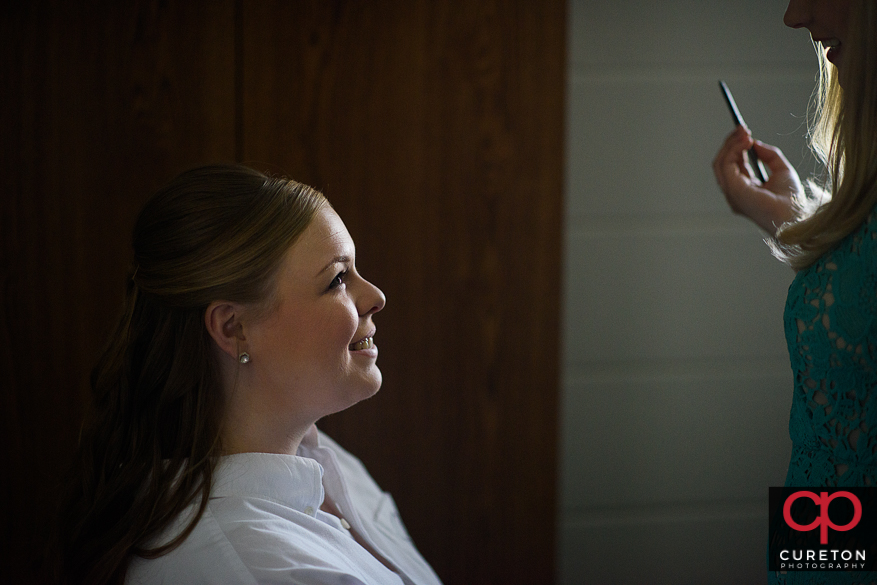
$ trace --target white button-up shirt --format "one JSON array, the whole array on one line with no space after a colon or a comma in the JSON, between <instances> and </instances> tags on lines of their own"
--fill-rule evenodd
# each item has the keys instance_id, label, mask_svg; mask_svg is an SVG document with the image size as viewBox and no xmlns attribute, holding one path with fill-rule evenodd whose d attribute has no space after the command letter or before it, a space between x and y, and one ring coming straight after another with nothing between
<instances>
[{"instance_id":1,"label":"white button-up shirt","mask_svg":"<svg viewBox=\"0 0 877 585\"><path fill-rule=\"evenodd\" d=\"M127 573L127 585L219 585L293 584L324 585L441 585L438 577L417 550L402 523L392 497L380 489L360 462L313 426L303 440L296 456L275 454L245 453L223 457L217 468L208 506L193 532L178 548L156 559L147 560L135 557ZM390 570L355 540L339 517L319 510L326 494L335 503L345 521L374 550L394 567ZM182 530L198 505L197 501L156 542L165 543Z\"/></svg>"}]
</instances>

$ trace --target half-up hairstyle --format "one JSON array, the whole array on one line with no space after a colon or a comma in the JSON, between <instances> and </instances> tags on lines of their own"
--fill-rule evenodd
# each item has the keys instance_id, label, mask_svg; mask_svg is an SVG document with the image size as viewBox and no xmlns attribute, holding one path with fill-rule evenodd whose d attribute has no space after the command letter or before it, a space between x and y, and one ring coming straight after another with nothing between
<instances>
[{"instance_id":1,"label":"half-up hairstyle","mask_svg":"<svg viewBox=\"0 0 877 585\"><path fill-rule=\"evenodd\" d=\"M132 554L151 559L171 551L189 535L206 507L217 457L221 454L220 433L224 410L216 354L204 321L205 310L213 301L224 300L250 305L258 312L273 309L276 274L285 254L309 224L326 199L319 192L290 180L269 177L243 166L223 165L203 167L181 174L148 201L137 218L133 236L134 263L119 324L91 375L93 399L81 436L68 499L62 510L56 561L59 579L67 583L123 583ZM194 502L200 503L181 533L168 543L155 543L156 538Z\"/></svg>"},{"instance_id":2,"label":"half-up hairstyle","mask_svg":"<svg viewBox=\"0 0 877 585\"><path fill-rule=\"evenodd\" d=\"M863 223L877 203L877 3L872 0L851 0L847 37L844 41L843 79L839 79L837 68L826 60L821 44L816 46L820 62L820 80L815 96L814 118L810 133L812 150L826 166L827 176L822 185L810 182L809 194L797 203L799 220L780 226L774 248L775 254L796 269L806 268L834 247Z\"/></svg>"}]
</instances>

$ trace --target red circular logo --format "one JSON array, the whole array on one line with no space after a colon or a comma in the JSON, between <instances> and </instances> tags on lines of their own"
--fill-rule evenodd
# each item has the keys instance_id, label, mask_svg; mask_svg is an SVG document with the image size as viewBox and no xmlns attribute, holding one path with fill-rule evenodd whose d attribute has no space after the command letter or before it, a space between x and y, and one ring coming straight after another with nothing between
<instances>
[{"instance_id":1,"label":"red circular logo","mask_svg":"<svg viewBox=\"0 0 877 585\"><path fill-rule=\"evenodd\" d=\"M788 526L798 531L810 531L817 527L820 527L820 544L827 544L829 527L837 531L848 531L855 527L862 518L862 507L858 498L853 494L847 491L838 491L829 496L827 492L820 492L819 496L809 491L799 491L792 494L785 502L783 509L783 516ZM802 497L810 498L820 509L820 514L812 523L803 526L794 521L791 516L791 507L794 501ZM839 526L831 521L828 512L830 501L840 497L845 498L852 503L854 510L854 517L847 525Z\"/></svg>"}]
</instances>

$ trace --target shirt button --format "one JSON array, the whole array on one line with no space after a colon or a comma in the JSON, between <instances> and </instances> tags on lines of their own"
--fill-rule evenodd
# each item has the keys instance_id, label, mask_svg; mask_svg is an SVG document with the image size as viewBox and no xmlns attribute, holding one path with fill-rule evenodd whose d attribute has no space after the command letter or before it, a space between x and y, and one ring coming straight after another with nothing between
<instances>
[{"instance_id":1,"label":"shirt button","mask_svg":"<svg viewBox=\"0 0 877 585\"><path fill-rule=\"evenodd\" d=\"M310 516L314 515L314 508L310 506L308 506L304 509L304 513Z\"/></svg>"}]
</instances>

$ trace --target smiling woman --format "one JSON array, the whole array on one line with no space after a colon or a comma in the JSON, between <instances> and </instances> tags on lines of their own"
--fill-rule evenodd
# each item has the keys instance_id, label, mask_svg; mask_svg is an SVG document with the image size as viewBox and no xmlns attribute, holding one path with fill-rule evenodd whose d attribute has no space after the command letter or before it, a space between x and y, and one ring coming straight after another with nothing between
<instances>
[{"instance_id":1,"label":"smiling woman","mask_svg":"<svg viewBox=\"0 0 877 585\"><path fill-rule=\"evenodd\" d=\"M315 421L373 395L381 386L373 317L385 304L384 293L357 274L354 243L340 218L320 193L291 180L270 178L241 166L210 166L183 173L146 203L133 230L134 265L121 322L92 375L93 408L83 434L59 533L57 578L68 583L439 583L438 578L409 539L390 496L380 490L359 461L315 428Z\"/></svg>"},{"instance_id":2,"label":"smiling woman","mask_svg":"<svg viewBox=\"0 0 877 585\"><path fill-rule=\"evenodd\" d=\"M381 384L381 373L376 364L377 348L372 341L376 331L371 316L384 307L384 294L357 273L354 263L354 244L341 219L330 206L322 205L295 244L285 255L276 276L275 304L267 318L243 304L222 300L214 301L205 312L206 327L220 351L220 366L228 400L227 425L222 436L226 452L261 452L294 453L303 435L316 420L344 409L377 392ZM246 368L239 368L239 357L245 353L250 357Z\"/></svg>"}]
</instances>

